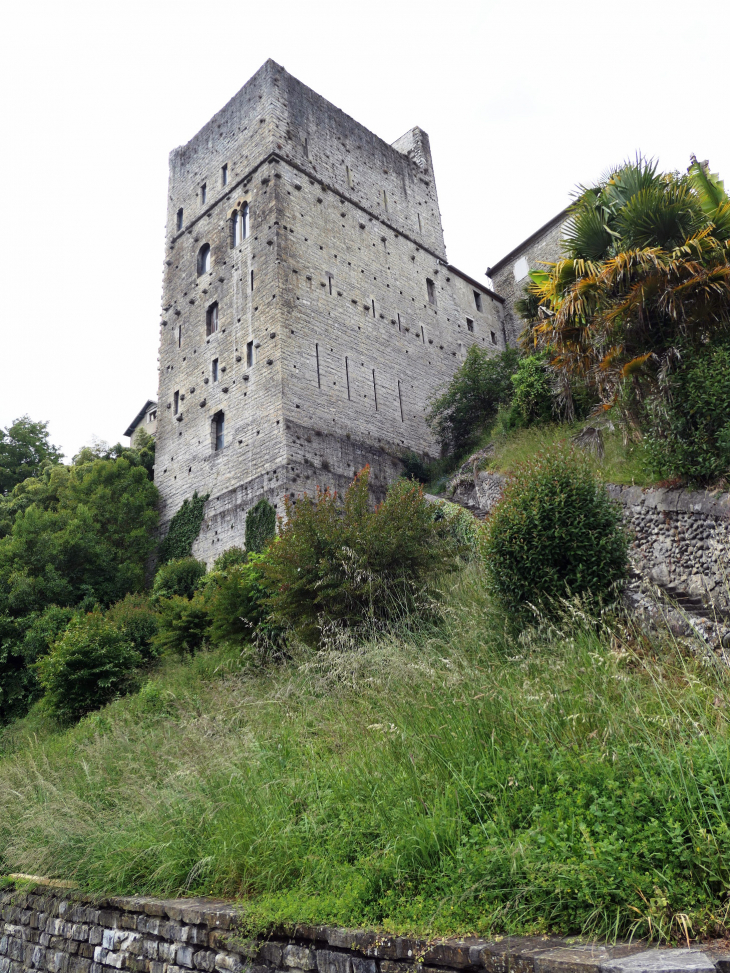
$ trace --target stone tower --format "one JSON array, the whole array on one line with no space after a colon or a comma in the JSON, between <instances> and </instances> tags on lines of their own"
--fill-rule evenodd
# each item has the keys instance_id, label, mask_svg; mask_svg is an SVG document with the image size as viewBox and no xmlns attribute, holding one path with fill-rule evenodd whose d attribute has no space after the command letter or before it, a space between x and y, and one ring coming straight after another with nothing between
<instances>
[{"instance_id":1,"label":"stone tower","mask_svg":"<svg viewBox=\"0 0 730 973\"><path fill-rule=\"evenodd\" d=\"M427 134L415 127L390 146L269 60L188 144L171 152L161 333L155 481L161 493L162 532L182 502L196 491L210 495L194 555L209 562L233 544L243 546L246 511L264 495L282 511L284 495L313 494L316 485L343 489L367 462L371 466L371 486L378 497L402 469L399 457L408 449L431 458L439 449L424 419L428 399L451 378L471 343L497 351L505 346L501 298L448 264Z\"/></svg>"}]
</instances>

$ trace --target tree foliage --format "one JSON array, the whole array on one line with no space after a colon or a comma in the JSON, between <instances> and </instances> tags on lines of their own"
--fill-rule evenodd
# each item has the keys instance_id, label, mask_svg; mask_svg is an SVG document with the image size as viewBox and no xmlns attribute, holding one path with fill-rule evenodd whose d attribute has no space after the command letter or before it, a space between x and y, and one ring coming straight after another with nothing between
<instances>
[{"instance_id":1,"label":"tree foliage","mask_svg":"<svg viewBox=\"0 0 730 973\"><path fill-rule=\"evenodd\" d=\"M144 587L145 562L153 547L153 532L157 522L157 492L137 451L120 448L117 458L101 458L83 450L72 466L48 465L36 476L16 485L10 494L0 498L0 686L14 685L12 695L4 690L0 700L0 722L21 711L36 695L34 672L29 667L37 652L27 641L29 627L51 607L89 611L97 604L103 608Z\"/></svg>"},{"instance_id":2,"label":"tree foliage","mask_svg":"<svg viewBox=\"0 0 730 973\"><path fill-rule=\"evenodd\" d=\"M681 364L682 348L702 346L715 339L730 323L730 203L720 180L695 160L686 175L659 173L654 162L639 159L618 167L593 187L582 188L571 210L563 243L564 256L544 272L531 273L532 321L523 338L528 346L548 351L569 418L572 413L570 386L575 379L591 383L606 407L619 403L632 424L640 425L644 404L651 396L666 396L668 376Z\"/></svg>"},{"instance_id":3,"label":"tree foliage","mask_svg":"<svg viewBox=\"0 0 730 973\"><path fill-rule=\"evenodd\" d=\"M455 373L446 390L432 402L427 417L427 422L438 438L444 452L462 452L474 444L482 433L495 419L500 405L509 403L513 393L511 378L516 369L521 354L515 349L509 347L497 356L472 345L467 352L465 360Z\"/></svg>"},{"instance_id":4,"label":"tree foliage","mask_svg":"<svg viewBox=\"0 0 730 973\"><path fill-rule=\"evenodd\" d=\"M48 421L32 421L29 416L25 415L15 420L9 427L0 430L0 495L9 493L15 486L30 477L37 477L45 465L59 464L63 456L59 448L49 443Z\"/></svg>"}]
</instances>

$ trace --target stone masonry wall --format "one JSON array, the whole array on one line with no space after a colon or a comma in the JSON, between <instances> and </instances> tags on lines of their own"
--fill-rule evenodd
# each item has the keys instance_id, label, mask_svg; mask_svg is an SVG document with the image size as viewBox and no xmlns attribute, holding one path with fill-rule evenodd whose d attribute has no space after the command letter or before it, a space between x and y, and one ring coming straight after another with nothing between
<instances>
[{"instance_id":1,"label":"stone masonry wall","mask_svg":"<svg viewBox=\"0 0 730 973\"><path fill-rule=\"evenodd\" d=\"M504 258L489 271L494 289L505 299L505 324L507 339L510 344L516 344L524 324L514 309L514 302L523 296L524 288L530 282L526 272L517 278L515 271L520 260L525 257L527 264L527 270L545 270L544 262L554 262L559 258L562 227L566 216L562 213Z\"/></svg>"},{"instance_id":2,"label":"stone masonry wall","mask_svg":"<svg viewBox=\"0 0 730 973\"><path fill-rule=\"evenodd\" d=\"M160 900L140 897L96 899L38 886L33 892L7 890L0 895L0 973L119 973L306 973L483 973L710 973L728 973L730 958L723 943L716 950L684 949L647 951L641 942L609 946L565 940L556 936L501 937L491 941L478 939L427 941L389 935L375 931L303 926L273 935L265 941L247 940L236 932L241 910L230 903L203 899Z\"/></svg>"},{"instance_id":3,"label":"stone masonry wall","mask_svg":"<svg viewBox=\"0 0 730 973\"><path fill-rule=\"evenodd\" d=\"M643 489L609 484L607 488L611 496L622 505L625 522L633 533L632 562L639 573L677 595L687 595L724 613L730 610L730 495L698 491L670 489Z\"/></svg>"}]
</instances>

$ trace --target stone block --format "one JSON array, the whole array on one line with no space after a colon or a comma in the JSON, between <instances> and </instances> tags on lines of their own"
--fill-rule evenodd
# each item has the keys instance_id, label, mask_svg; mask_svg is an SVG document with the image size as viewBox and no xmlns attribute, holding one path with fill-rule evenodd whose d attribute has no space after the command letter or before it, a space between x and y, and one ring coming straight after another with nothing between
<instances>
[{"instance_id":1,"label":"stone block","mask_svg":"<svg viewBox=\"0 0 730 973\"><path fill-rule=\"evenodd\" d=\"M316 951L316 961L318 973L352 973L352 964L350 956L346 953L320 949Z\"/></svg>"},{"instance_id":2,"label":"stone block","mask_svg":"<svg viewBox=\"0 0 730 973\"><path fill-rule=\"evenodd\" d=\"M282 956L284 965L291 968L296 968L302 970L313 970L317 968L317 963L315 951L307 947L290 944L284 948Z\"/></svg>"},{"instance_id":3,"label":"stone block","mask_svg":"<svg viewBox=\"0 0 730 973\"><path fill-rule=\"evenodd\" d=\"M599 973L602 964L612 959L618 959L642 951L645 947L641 944L634 946L605 947L596 945L558 947L539 954L534 959L534 967L535 973Z\"/></svg>"},{"instance_id":4,"label":"stone block","mask_svg":"<svg viewBox=\"0 0 730 973\"><path fill-rule=\"evenodd\" d=\"M193 961L194 951L192 947L187 945L179 945L176 952L176 962L178 966L185 967L189 969L193 968Z\"/></svg>"},{"instance_id":5,"label":"stone block","mask_svg":"<svg viewBox=\"0 0 730 973\"><path fill-rule=\"evenodd\" d=\"M434 965L462 969L470 964L469 953L469 945L463 942L450 942L432 946L423 957L423 962Z\"/></svg>"},{"instance_id":6,"label":"stone block","mask_svg":"<svg viewBox=\"0 0 730 973\"><path fill-rule=\"evenodd\" d=\"M534 960L536 956L550 949L566 945L563 939L556 937L508 937L487 944L481 952L481 965L491 973L534 973Z\"/></svg>"},{"instance_id":7,"label":"stone block","mask_svg":"<svg viewBox=\"0 0 730 973\"><path fill-rule=\"evenodd\" d=\"M627 956L610 958L600 965L601 973L715 973L715 965L711 957L707 953L697 949L684 948L680 949L654 949L644 950Z\"/></svg>"},{"instance_id":8,"label":"stone block","mask_svg":"<svg viewBox=\"0 0 730 973\"><path fill-rule=\"evenodd\" d=\"M283 951L281 945L273 942L265 942L260 946L259 953L259 957L276 968L281 968L283 960Z\"/></svg>"},{"instance_id":9,"label":"stone block","mask_svg":"<svg viewBox=\"0 0 730 973\"><path fill-rule=\"evenodd\" d=\"M212 951L204 949L200 949L194 955L193 960L193 964L196 969L211 973L215 968L216 953Z\"/></svg>"},{"instance_id":10,"label":"stone block","mask_svg":"<svg viewBox=\"0 0 730 973\"><path fill-rule=\"evenodd\" d=\"M215 957L215 969L221 971L221 973L240 973L245 969L244 965L238 958L226 953L219 952Z\"/></svg>"},{"instance_id":11,"label":"stone block","mask_svg":"<svg viewBox=\"0 0 730 973\"><path fill-rule=\"evenodd\" d=\"M377 965L376 961L372 959L355 956L352 959L352 963L353 973L377 973Z\"/></svg>"}]
</instances>

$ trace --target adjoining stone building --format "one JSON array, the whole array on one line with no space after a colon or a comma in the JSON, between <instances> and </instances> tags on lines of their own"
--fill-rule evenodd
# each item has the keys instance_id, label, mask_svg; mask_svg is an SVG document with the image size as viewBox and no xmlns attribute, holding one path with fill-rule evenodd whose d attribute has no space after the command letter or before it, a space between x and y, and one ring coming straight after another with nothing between
<instances>
[{"instance_id":1,"label":"adjoining stone building","mask_svg":"<svg viewBox=\"0 0 730 973\"><path fill-rule=\"evenodd\" d=\"M546 264L557 261L560 257L563 228L568 218L568 210L565 208L497 262L494 266L487 269L486 274L495 290L504 300L504 321L506 337L509 344L515 345L524 326L514 307L515 301L523 297L526 286L529 282L528 276L530 271L547 269Z\"/></svg>"},{"instance_id":2,"label":"adjoining stone building","mask_svg":"<svg viewBox=\"0 0 730 973\"><path fill-rule=\"evenodd\" d=\"M192 492L210 495L194 555L209 562L231 545L244 545L245 512L264 495L282 511L283 499L328 486L342 491L367 462L371 468L371 483L376 498L403 469L399 458L409 449L429 458L438 455L438 445L424 420L428 401L451 377L472 343L499 352L507 342L502 298L448 263L428 137L415 127L390 146L269 60L189 143L171 152L161 332L155 481L161 493L161 530Z\"/></svg>"},{"instance_id":3,"label":"adjoining stone building","mask_svg":"<svg viewBox=\"0 0 730 973\"><path fill-rule=\"evenodd\" d=\"M157 423L157 402L153 400L147 400L144 406L139 411L134 419L126 429L124 435L130 438L130 446L136 445L138 430L143 430L149 435L155 438Z\"/></svg>"}]
</instances>

